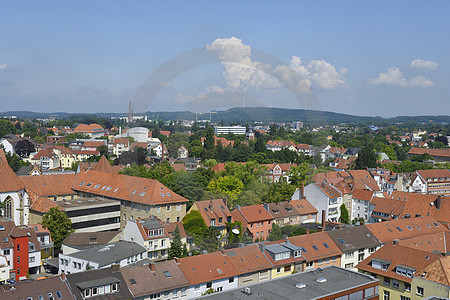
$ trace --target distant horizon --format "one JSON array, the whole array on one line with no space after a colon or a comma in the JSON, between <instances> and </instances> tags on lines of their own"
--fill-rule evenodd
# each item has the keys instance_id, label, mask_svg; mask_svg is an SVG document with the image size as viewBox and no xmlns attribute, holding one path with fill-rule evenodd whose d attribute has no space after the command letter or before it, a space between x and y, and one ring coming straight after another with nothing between
<instances>
[{"instance_id":1,"label":"distant horizon","mask_svg":"<svg viewBox=\"0 0 450 300\"><path fill-rule=\"evenodd\" d=\"M248 109L263 108L268 110L273 109L298 110L302 111L305 109L299 108L271 107L260 106L250 107L240 107L236 106L225 109L216 110L212 110L207 112L196 112L188 110L175 110L169 111L169 110L138 112L134 112L134 115L138 116L143 115L147 113L176 113L187 112L195 114L197 113L202 115L217 112L225 112L234 109ZM12 113L16 112L25 113L48 114L46 115L57 114L80 115L100 115L119 114L123 114L124 117L128 115L128 112L74 112L58 111L50 112L42 111L20 110L9 110L7 111L0 111L0 115L7 117L6 113ZM338 112L323 110L318 110L308 109L305 111L314 111L319 112L334 113L344 115L373 118L392 119L402 117L448 117L448 114L442 114L430 115L426 114L416 115L403 115L391 116L369 115L361 115L349 113Z\"/></svg>"}]
</instances>

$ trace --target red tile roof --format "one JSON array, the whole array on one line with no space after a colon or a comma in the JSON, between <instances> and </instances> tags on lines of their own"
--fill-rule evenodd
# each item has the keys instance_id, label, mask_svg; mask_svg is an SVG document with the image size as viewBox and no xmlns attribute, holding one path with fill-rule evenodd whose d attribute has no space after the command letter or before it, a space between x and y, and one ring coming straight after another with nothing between
<instances>
[{"instance_id":1,"label":"red tile roof","mask_svg":"<svg viewBox=\"0 0 450 300\"><path fill-rule=\"evenodd\" d=\"M433 233L447 231L447 230L443 225L438 223L434 218L428 217L416 217L418 218L398 219L384 222L368 224L364 225L383 243L390 242L397 239L400 240L422 235L431 234ZM409 225L412 229L408 228Z\"/></svg>"},{"instance_id":2,"label":"red tile roof","mask_svg":"<svg viewBox=\"0 0 450 300\"><path fill-rule=\"evenodd\" d=\"M239 214L245 218L245 219L248 223L264 221L268 220L272 220L273 218L264 208L263 204L257 204L255 205L245 206L234 209L232 213L232 214L234 218L235 214Z\"/></svg>"},{"instance_id":3,"label":"red tile roof","mask_svg":"<svg viewBox=\"0 0 450 300\"><path fill-rule=\"evenodd\" d=\"M229 256L220 252L209 253L200 255L182 258L177 260L179 267L191 285L222 279L238 275L239 273L234 266Z\"/></svg>"},{"instance_id":4,"label":"red tile roof","mask_svg":"<svg viewBox=\"0 0 450 300\"><path fill-rule=\"evenodd\" d=\"M78 173L74 190L81 191L103 196L151 205L188 202L188 200L172 191L156 180L152 179L136 177L113 173L108 173L91 170Z\"/></svg>"},{"instance_id":5,"label":"red tile roof","mask_svg":"<svg viewBox=\"0 0 450 300\"><path fill-rule=\"evenodd\" d=\"M0 179L1 177L0 184L0 192L6 192L19 191L25 188L23 183L10 167L8 163L4 152L3 149L0 149Z\"/></svg>"},{"instance_id":6,"label":"red tile roof","mask_svg":"<svg viewBox=\"0 0 450 300\"><path fill-rule=\"evenodd\" d=\"M76 127L74 128L74 132L87 133L91 133L100 132L104 130L99 124L97 124L93 123L89 125L84 124L80 124Z\"/></svg>"},{"instance_id":7,"label":"red tile roof","mask_svg":"<svg viewBox=\"0 0 450 300\"><path fill-rule=\"evenodd\" d=\"M300 199L296 200L291 200L290 202L293 207L298 211L300 215L315 214L318 212L316 208L305 199Z\"/></svg>"},{"instance_id":8,"label":"red tile roof","mask_svg":"<svg viewBox=\"0 0 450 300\"><path fill-rule=\"evenodd\" d=\"M342 252L326 232L317 232L315 233L307 234L293 237L289 237L289 241L293 244L299 247L303 247L306 251L302 251L302 256L308 261L312 261L325 258L342 255ZM313 246L316 246L318 250L315 250ZM324 243L328 245L328 249L324 244Z\"/></svg>"},{"instance_id":9,"label":"red tile roof","mask_svg":"<svg viewBox=\"0 0 450 300\"><path fill-rule=\"evenodd\" d=\"M357 269L385 276L402 281L412 283L412 278L405 276L396 273L396 267L400 265L416 269L414 276L420 276L426 267L441 257L439 255L406 247L391 244L387 244L359 263L356 267ZM381 259L390 262L388 269L386 270L377 269L372 266L372 259Z\"/></svg>"},{"instance_id":10,"label":"red tile roof","mask_svg":"<svg viewBox=\"0 0 450 300\"><path fill-rule=\"evenodd\" d=\"M442 157L446 157L449 158L450 156L450 148L436 149L421 148L417 147L412 147L408 153L409 154L415 155L419 155L428 154L432 156Z\"/></svg>"},{"instance_id":11,"label":"red tile roof","mask_svg":"<svg viewBox=\"0 0 450 300\"><path fill-rule=\"evenodd\" d=\"M226 253L234 267L239 274L244 274L261 270L268 269L272 267L272 265L256 244L252 244L244 247L240 247L228 250L226 250Z\"/></svg>"},{"instance_id":12,"label":"red tile roof","mask_svg":"<svg viewBox=\"0 0 450 300\"><path fill-rule=\"evenodd\" d=\"M76 178L76 174L53 174L51 175L27 176L21 176L20 178L24 184L27 190L33 191L36 195L46 197L50 196L63 195L73 195L77 193L71 189L74 185Z\"/></svg>"},{"instance_id":13,"label":"red tile roof","mask_svg":"<svg viewBox=\"0 0 450 300\"><path fill-rule=\"evenodd\" d=\"M211 219L215 219L215 226L225 226L225 222L227 222L227 218L232 216L232 215L228 208L222 199L212 199L210 200L202 201L198 201L194 203L198 210L202 216L207 226L211 226ZM219 218L222 218L222 223L219 222Z\"/></svg>"}]
</instances>

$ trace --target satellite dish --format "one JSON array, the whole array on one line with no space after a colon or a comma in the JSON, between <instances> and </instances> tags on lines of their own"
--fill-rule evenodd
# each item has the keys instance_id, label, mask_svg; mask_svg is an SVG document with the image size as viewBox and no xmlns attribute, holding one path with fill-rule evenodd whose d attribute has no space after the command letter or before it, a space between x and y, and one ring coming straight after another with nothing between
<instances>
[{"instance_id":1,"label":"satellite dish","mask_svg":"<svg viewBox=\"0 0 450 300\"><path fill-rule=\"evenodd\" d=\"M240 232L239 229L235 228L236 229L232 229L232 233L236 234L237 236Z\"/></svg>"}]
</instances>

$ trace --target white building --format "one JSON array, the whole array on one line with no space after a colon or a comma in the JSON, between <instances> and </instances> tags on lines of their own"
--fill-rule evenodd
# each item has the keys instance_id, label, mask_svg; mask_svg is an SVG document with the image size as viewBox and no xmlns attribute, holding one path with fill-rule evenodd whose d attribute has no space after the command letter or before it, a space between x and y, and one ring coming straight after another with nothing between
<instances>
[{"instance_id":1,"label":"white building","mask_svg":"<svg viewBox=\"0 0 450 300\"><path fill-rule=\"evenodd\" d=\"M214 134L217 135L226 134L245 135L246 133L246 127L238 126L217 126L215 127L214 128Z\"/></svg>"},{"instance_id":2,"label":"white building","mask_svg":"<svg viewBox=\"0 0 450 300\"><path fill-rule=\"evenodd\" d=\"M321 223L322 221L322 216L321 211L325 209L326 219L327 221L338 222L340 217L340 207L343 202L342 197L342 193L336 188L330 184L326 183L311 183L304 188L303 196L305 197L307 201L317 209L318 213L318 222ZM302 195L294 194L292 200L300 199L298 197ZM300 189L296 192L299 193Z\"/></svg>"},{"instance_id":3,"label":"white building","mask_svg":"<svg viewBox=\"0 0 450 300\"><path fill-rule=\"evenodd\" d=\"M131 137L137 142L148 142L149 136L149 129L148 129L144 127L135 127L128 129L126 132L115 136L115 138L124 138Z\"/></svg>"},{"instance_id":4,"label":"white building","mask_svg":"<svg viewBox=\"0 0 450 300\"><path fill-rule=\"evenodd\" d=\"M91 269L98 269L111 267L113 264L117 264L123 267L136 263L143 260L147 259L147 252L145 248L133 242L120 241L114 243L98 246L94 246L90 248L69 254L59 254L59 275L63 272L67 274L82 272Z\"/></svg>"}]
</instances>

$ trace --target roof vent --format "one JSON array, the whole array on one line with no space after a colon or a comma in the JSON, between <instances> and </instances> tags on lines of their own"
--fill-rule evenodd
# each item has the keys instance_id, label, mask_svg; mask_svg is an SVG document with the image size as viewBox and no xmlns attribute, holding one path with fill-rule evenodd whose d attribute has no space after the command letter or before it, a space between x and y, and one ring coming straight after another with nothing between
<instances>
[{"instance_id":1,"label":"roof vent","mask_svg":"<svg viewBox=\"0 0 450 300\"><path fill-rule=\"evenodd\" d=\"M323 283L327 281L326 278L318 278L316 281L320 283Z\"/></svg>"},{"instance_id":2,"label":"roof vent","mask_svg":"<svg viewBox=\"0 0 450 300\"><path fill-rule=\"evenodd\" d=\"M249 287L245 287L245 288L241 290L241 292L247 295L251 295L251 289Z\"/></svg>"},{"instance_id":3,"label":"roof vent","mask_svg":"<svg viewBox=\"0 0 450 300\"><path fill-rule=\"evenodd\" d=\"M306 287L306 284L304 283L297 283L295 286L296 288L301 289Z\"/></svg>"}]
</instances>

